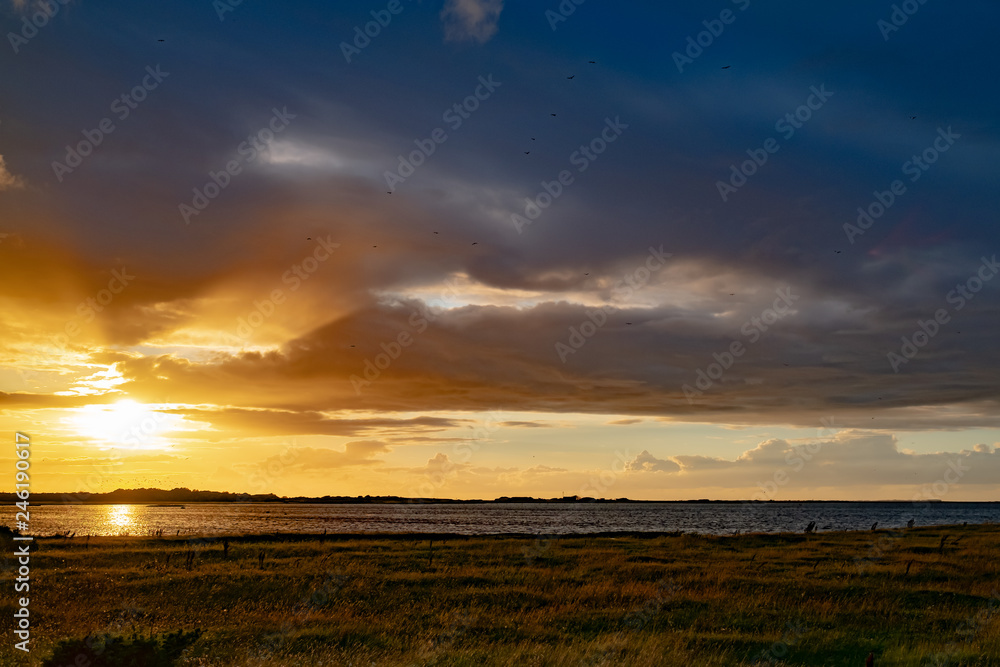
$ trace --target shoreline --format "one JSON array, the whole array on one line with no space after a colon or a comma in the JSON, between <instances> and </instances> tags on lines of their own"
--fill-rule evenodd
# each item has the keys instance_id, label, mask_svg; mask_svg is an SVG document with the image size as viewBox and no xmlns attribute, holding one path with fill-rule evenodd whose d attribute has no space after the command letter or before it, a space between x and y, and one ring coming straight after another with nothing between
<instances>
[{"instance_id":1,"label":"shoreline","mask_svg":"<svg viewBox=\"0 0 1000 667\"><path fill-rule=\"evenodd\" d=\"M809 533L798 531L721 533L705 533L693 531L615 531L556 533L462 533L440 532L297 532L242 533L166 534L161 536L141 535L77 535L73 538L60 535L29 535L37 541L58 541L72 543L87 539L96 540L126 540L168 544L187 542L194 540L214 541L225 540L234 543L275 542L398 541L467 541L480 539L501 541L515 540L618 539L653 540L663 538L693 537L711 539L758 538L786 538L796 536L804 539L868 534L876 538L883 535L916 534L932 531L1000 527L996 522L954 524L932 524L908 528L904 526L873 529L831 530Z\"/></svg>"},{"instance_id":2,"label":"shoreline","mask_svg":"<svg viewBox=\"0 0 1000 667\"><path fill-rule=\"evenodd\" d=\"M31 496L33 506L120 505L175 507L186 505L337 505L349 506L366 505L507 505L517 504L564 505L584 504L588 505L631 504L693 504L697 505L728 504L751 504L755 505L782 504L915 504L950 505L999 505L1000 500L964 500L922 499L918 501L901 499L860 500L770 499L765 500L755 499L731 500L724 499L670 500L636 500L624 498L612 499L582 497L577 499L478 499L386 498L325 500L321 498L280 498L261 500L239 499L130 499L65 499L69 494L37 493ZM17 500L14 493L0 493L0 502Z\"/></svg>"}]
</instances>

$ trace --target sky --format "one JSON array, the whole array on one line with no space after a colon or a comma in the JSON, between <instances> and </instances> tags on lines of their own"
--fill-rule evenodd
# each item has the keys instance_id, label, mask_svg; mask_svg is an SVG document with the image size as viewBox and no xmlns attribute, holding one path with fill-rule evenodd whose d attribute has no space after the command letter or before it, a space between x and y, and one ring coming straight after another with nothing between
<instances>
[{"instance_id":1,"label":"sky","mask_svg":"<svg viewBox=\"0 0 1000 667\"><path fill-rule=\"evenodd\" d=\"M0 384L0 428L11 444L0 451L0 465L13 472L15 431L32 437L32 490L72 493L143 487L177 487L285 495L389 495L460 498L583 496L644 499L1000 499L1000 357L995 338L1000 304L997 225L1000 96L987 75L1000 9L993 1L801 4L727 0L682 4L475 0L359 2L189 0L140 6L119 0L0 0Z\"/></svg>"}]
</instances>

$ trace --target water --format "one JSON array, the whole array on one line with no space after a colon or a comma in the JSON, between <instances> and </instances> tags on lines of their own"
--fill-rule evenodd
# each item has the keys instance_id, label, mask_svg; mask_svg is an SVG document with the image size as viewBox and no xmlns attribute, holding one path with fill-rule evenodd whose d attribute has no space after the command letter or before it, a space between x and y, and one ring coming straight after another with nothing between
<instances>
[{"instance_id":1,"label":"water","mask_svg":"<svg viewBox=\"0 0 1000 667\"><path fill-rule=\"evenodd\" d=\"M821 530L868 530L876 520L881 528L898 528L912 518L920 525L1000 523L1000 503L948 503L916 504L909 502L864 503L727 503L705 504L664 502L643 504L615 503L531 504L350 505L263 503L255 504L225 503L188 504L184 508L141 505L32 505L29 532L39 536L74 530L79 535L146 535L161 528L165 534L198 535L286 532L381 533L535 534L542 535L622 531L663 532L681 531L708 534L730 534L738 532L801 532L810 521L816 521ZM5 520L13 528L12 511Z\"/></svg>"}]
</instances>

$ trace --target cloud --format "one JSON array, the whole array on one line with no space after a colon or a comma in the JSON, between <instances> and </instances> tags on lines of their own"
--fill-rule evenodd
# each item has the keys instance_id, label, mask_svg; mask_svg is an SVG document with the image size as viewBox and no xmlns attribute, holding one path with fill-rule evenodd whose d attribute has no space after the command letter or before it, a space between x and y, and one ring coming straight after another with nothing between
<instances>
[{"instance_id":1,"label":"cloud","mask_svg":"<svg viewBox=\"0 0 1000 667\"><path fill-rule=\"evenodd\" d=\"M668 472L678 472L682 467L670 460L657 459L648 450L644 450L631 461L626 464L625 469L632 472L655 472L659 471Z\"/></svg>"},{"instance_id":2,"label":"cloud","mask_svg":"<svg viewBox=\"0 0 1000 667\"><path fill-rule=\"evenodd\" d=\"M441 13L441 18L444 23L446 40L451 41L464 41L468 40L486 43L498 30L498 22L503 6L503 0L447 0L446 4Z\"/></svg>"},{"instance_id":3,"label":"cloud","mask_svg":"<svg viewBox=\"0 0 1000 667\"><path fill-rule=\"evenodd\" d=\"M24 187L24 181L19 177L13 175L7 168L4 157L0 154L0 191L15 189L20 189Z\"/></svg>"},{"instance_id":4,"label":"cloud","mask_svg":"<svg viewBox=\"0 0 1000 667\"><path fill-rule=\"evenodd\" d=\"M676 455L666 462L644 451L625 467L630 472L667 472L670 486L734 488L764 488L771 485L780 490L775 497L788 499L814 493L817 488L869 489L930 487L943 481L949 495L957 484L996 486L996 480L1000 479L1000 450L981 444L960 452L916 453L900 450L895 436L849 429L827 439L816 438L797 441L770 438L733 460L704 456Z\"/></svg>"},{"instance_id":5,"label":"cloud","mask_svg":"<svg viewBox=\"0 0 1000 667\"><path fill-rule=\"evenodd\" d=\"M415 469L415 471L431 475L443 475L465 470L470 468L472 464L451 461L447 454L438 452L435 456L428 460L426 466Z\"/></svg>"},{"instance_id":6,"label":"cloud","mask_svg":"<svg viewBox=\"0 0 1000 667\"><path fill-rule=\"evenodd\" d=\"M536 465L536 466L526 469L521 473L525 475L535 475L570 472L565 468L555 467L544 465Z\"/></svg>"},{"instance_id":7,"label":"cloud","mask_svg":"<svg viewBox=\"0 0 1000 667\"><path fill-rule=\"evenodd\" d=\"M305 470L327 469L363 465L374 465L382 462L374 458L377 454L386 453L391 450L386 444L379 441L354 441L346 443L344 451L339 451L327 448L317 448L307 447L291 448L288 452L270 457L259 466L261 470L268 470L274 466Z\"/></svg>"},{"instance_id":8,"label":"cloud","mask_svg":"<svg viewBox=\"0 0 1000 667\"><path fill-rule=\"evenodd\" d=\"M526 421L506 421L500 423L499 426L505 428L552 428L550 424L538 422Z\"/></svg>"},{"instance_id":9,"label":"cloud","mask_svg":"<svg viewBox=\"0 0 1000 667\"><path fill-rule=\"evenodd\" d=\"M316 435L350 436L368 433L374 430L384 433L397 433L410 434L414 432L442 430L460 425L462 421L435 417L418 417L406 419L396 419L385 417L362 419L332 419L318 412L231 408L212 410L180 408L171 411L191 421L211 423L218 431L236 433L250 432L263 436Z\"/></svg>"}]
</instances>

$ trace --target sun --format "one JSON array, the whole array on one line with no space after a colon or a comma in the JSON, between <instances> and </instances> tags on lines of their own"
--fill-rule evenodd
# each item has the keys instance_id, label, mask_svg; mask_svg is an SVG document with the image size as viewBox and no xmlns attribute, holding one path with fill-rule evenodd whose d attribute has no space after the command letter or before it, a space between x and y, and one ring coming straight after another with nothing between
<instances>
[{"instance_id":1,"label":"sun","mask_svg":"<svg viewBox=\"0 0 1000 667\"><path fill-rule=\"evenodd\" d=\"M80 435L99 441L99 446L110 448L161 449L166 445L159 436L166 430L170 430L176 420L175 416L156 411L150 406L128 399L124 399L109 405L90 405L77 409L69 421L76 432Z\"/></svg>"}]
</instances>

